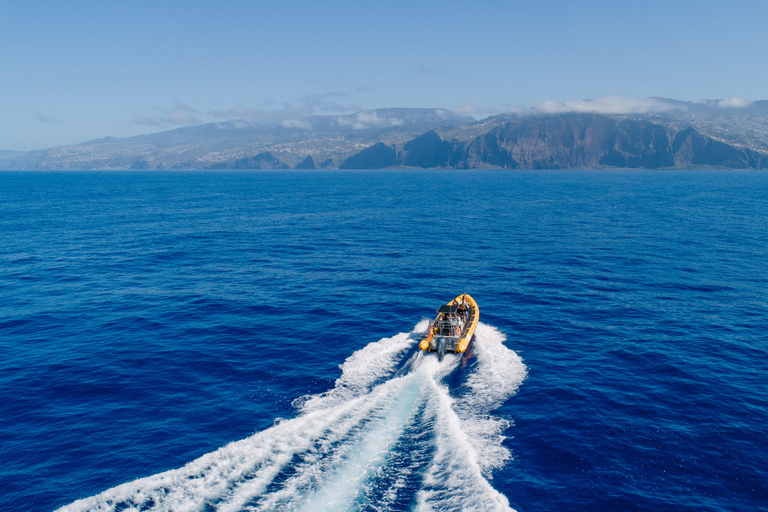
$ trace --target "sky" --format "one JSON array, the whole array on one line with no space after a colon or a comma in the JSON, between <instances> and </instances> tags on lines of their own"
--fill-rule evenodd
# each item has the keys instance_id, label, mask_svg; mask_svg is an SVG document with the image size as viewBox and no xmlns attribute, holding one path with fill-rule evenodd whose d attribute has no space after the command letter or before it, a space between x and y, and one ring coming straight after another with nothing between
<instances>
[{"instance_id":1,"label":"sky","mask_svg":"<svg viewBox=\"0 0 768 512\"><path fill-rule=\"evenodd\" d=\"M576 105L581 100L616 98L643 99L661 97L690 101L731 98L768 100L768 0L588 1L559 0L451 1L257 1L136 0L128 2L4 0L0 4L0 150L31 150L78 143L107 136L123 137L172 129L182 126L240 118L255 121L277 118L291 119L310 114L336 114L376 108L403 107L446 108L480 117L533 105Z\"/></svg>"}]
</instances>

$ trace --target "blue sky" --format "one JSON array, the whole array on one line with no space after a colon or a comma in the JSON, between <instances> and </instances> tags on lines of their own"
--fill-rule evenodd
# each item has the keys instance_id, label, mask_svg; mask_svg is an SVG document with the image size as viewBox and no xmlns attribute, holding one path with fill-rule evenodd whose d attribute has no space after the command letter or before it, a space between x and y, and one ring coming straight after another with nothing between
<instances>
[{"instance_id":1,"label":"blue sky","mask_svg":"<svg viewBox=\"0 0 768 512\"><path fill-rule=\"evenodd\" d=\"M690 101L736 97L752 100L768 99L768 1L710 0L580 2L555 0L525 1L332 1L143 1L121 2L67 1L47 2L8 0L0 8L0 149L26 150L77 143L105 136L127 136L170 129L190 124L243 117L254 120L276 116L348 112L358 109L393 107L439 107L482 115L549 100L558 102L613 96L632 98L667 97Z\"/></svg>"}]
</instances>

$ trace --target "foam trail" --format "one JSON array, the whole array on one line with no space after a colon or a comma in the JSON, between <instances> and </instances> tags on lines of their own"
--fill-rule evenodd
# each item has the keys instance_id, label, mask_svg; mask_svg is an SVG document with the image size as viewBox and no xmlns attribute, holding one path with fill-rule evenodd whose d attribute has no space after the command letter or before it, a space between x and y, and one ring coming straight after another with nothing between
<instances>
[{"instance_id":1,"label":"foam trail","mask_svg":"<svg viewBox=\"0 0 768 512\"><path fill-rule=\"evenodd\" d=\"M369 391L372 386L382 379L390 375L398 362L403 351L415 344L415 334L426 331L429 324L429 320L423 320L416 325L411 333L401 333L393 337L373 342L352 354L340 367L342 375L335 383L334 388L328 392L313 396L305 397L294 402L295 406L304 412L332 407L349 399Z\"/></svg>"},{"instance_id":2,"label":"foam trail","mask_svg":"<svg viewBox=\"0 0 768 512\"><path fill-rule=\"evenodd\" d=\"M411 388L412 375L391 379L377 387L370 394L354 399L367 407L356 410L349 422L363 427L345 437L342 444L326 443L310 453L294 468L295 474L283 483L280 490L265 498L254 510L270 511L283 508L292 509L300 501L299 497L315 493L317 497L309 497L309 503L303 507L312 511L311 503L315 503L315 510L322 510L318 500L324 496L329 503L334 503L330 510L340 510L339 503L345 503L356 497L357 484L367 468L375 467L377 458L384 454L391 441L399 436L411 410L411 404L417 395Z\"/></svg>"},{"instance_id":3,"label":"foam trail","mask_svg":"<svg viewBox=\"0 0 768 512\"><path fill-rule=\"evenodd\" d=\"M236 509L253 496L264 492L272 481L296 455L331 446L361 422L378 405L374 399L363 400L359 398L375 380L384 376L397 365L397 356L415 343L414 334L426 329L427 323L422 320L411 334L405 333L370 344L352 355L342 366L344 372L333 390L325 394L312 397L301 405L302 414L243 440L231 443L182 467L121 485L89 498L77 501L60 509L64 511L100 511L111 512L118 508L131 507L144 510L198 511L210 505L220 509Z\"/></svg>"},{"instance_id":4,"label":"foam trail","mask_svg":"<svg viewBox=\"0 0 768 512\"><path fill-rule=\"evenodd\" d=\"M527 370L519 355L504 346L505 336L496 328L480 323L476 330L476 342L474 348L474 355L477 359L478 367L476 371L470 374L465 384L466 392L462 393L456 401L454 409L462 422L462 430L467 433L468 439L478 456L478 463L486 476L494 469L500 468L512 455L502 445L504 438L501 433L509 428L510 424L507 420L490 415L491 412L502 404L514 394L527 376Z\"/></svg>"},{"instance_id":5,"label":"foam trail","mask_svg":"<svg viewBox=\"0 0 768 512\"><path fill-rule=\"evenodd\" d=\"M321 489L309 497L299 510L308 512L333 511L348 509L364 489L364 485L374 472L384 464L391 447L403 433L405 426L413 417L413 405L420 392L409 382L405 392L401 392L386 416L367 432L361 441L355 445L349 459L328 478ZM412 381L411 377L402 379Z\"/></svg>"},{"instance_id":6,"label":"foam trail","mask_svg":"<svg viewBox=\"0 0 768 512\"><path fill-rule=\"evenodd\" d=\"M430 413L434 415L436 452L431 465L425 474L423 486L417 494L418 510L511 511L507 498L495 490L485 478L490 470L503 464L511 455L502 445L504 438L500 433L510 424L487 414L513 395L526 376L526 369L518 355L503 346L504 337L498 330L481 323L475 332L474 354L477 359L477 368L468 378L464 386L467 390L455 399L451 397L447 388L434 380Z\"/></svg>"},{"instance_id":7,"label":"foam trail","mask_svg":"<svg viewBox=\"0 0 768 512\"><path fill-rule=\"evenodd\" d=\"M491 486L486 478L512 456L502 445L503 433L510 423L489 414L513 395L526 376L526 369L518 355L503 346L504 336L496 329L479 323L473 346L474 364L460 369L461 355L448 354L441 363L436 357L415 351L416 334L425 330L428 322L422 321L412 331L374 342L351 355L340 367L343 373L329 392L296 400L297 416L240 441L231 443L182 467L122 485L61 508L65 511L151 510L156 511L241 511L404 510L510 510L508 500ZM442 381L455 372L464 377L462 385L450 390Z\"/></svg>"}]
</instances>

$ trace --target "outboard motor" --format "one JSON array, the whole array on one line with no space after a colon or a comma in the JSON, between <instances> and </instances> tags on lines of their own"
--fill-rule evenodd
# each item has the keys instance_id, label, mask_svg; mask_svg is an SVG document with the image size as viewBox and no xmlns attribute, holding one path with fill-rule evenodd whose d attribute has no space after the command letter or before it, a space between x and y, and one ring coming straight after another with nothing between
<instances>
[{"instance_id":1,"label":"outboard motor","mask_svg":"<svg viewBox=\"0 0 768 512\"><path fill-rule=\"evenodd\" d=\"M442 361L447 351L447 341L444 337L440 337L436 339L437 343L437 348L438 358L440 362Z\"/></svg>"}]
</instances>

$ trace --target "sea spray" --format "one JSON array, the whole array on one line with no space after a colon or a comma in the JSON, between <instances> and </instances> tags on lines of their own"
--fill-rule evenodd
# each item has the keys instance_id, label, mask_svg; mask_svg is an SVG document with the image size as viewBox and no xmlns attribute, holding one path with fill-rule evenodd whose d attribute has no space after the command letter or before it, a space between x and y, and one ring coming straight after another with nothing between
<instances>
[{"instance_id":1,"label":"sea spray","mask_svg":"<svg viewBox=\"0 0 768 512\"><path fill-rule=\"evenodd\" d=\"M111 511L128 509L188 511L214 509L222 511L253 510L398 510L416 507L421 510L510 510L508 500L488 483L489 473L510 458L509 450L502 446L503 432L509 423L490 414L514 394L526 376L526 369L519 357L503 345L504 337L497 329L480 323L472 350L475 361L463 369L463 354L450 354L440 363L434 355L416 351L417 336L427 328L423 320L412 331L374 342L352 354L340 367L343 373L328 392L296 400L297 416L205 455L183 467L130 482L63 507L60 511ZM452 390L444 383L446 377L456 372L467 372L462 384Z\"/></svg>"},{"instance_id":2,"label":"sea spray","mask_svg":"<svg viewBox=\"0 0 768 512\"><path fill-rule=\"evenodd\" d=\"M455 398L449 393L449 389L437 380L431 382L431 413L434 417L436 453L424 477L423 484L417 495L419 511L447 510L478 511L511 511L507 498L495 490L486 479L492 469L500 466L512 455L502 445L504 438L500 433L510 424L505 420L491 416L490 412L514 394L527 375L527 370L519 356L503 345L505 338L497 329L480 323L476 331L472 351L478 361Z\"/></svg>"}]
</instances>

